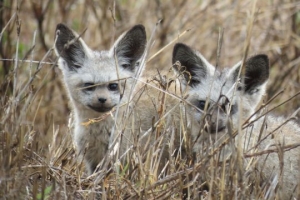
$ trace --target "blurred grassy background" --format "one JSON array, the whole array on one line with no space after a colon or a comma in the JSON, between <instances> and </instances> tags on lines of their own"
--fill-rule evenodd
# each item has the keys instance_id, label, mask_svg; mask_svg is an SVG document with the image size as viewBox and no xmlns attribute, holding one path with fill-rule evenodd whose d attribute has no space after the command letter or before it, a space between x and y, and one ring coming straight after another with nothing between
<instances>
[{"instance_id":1,"label":"blurred grassy background","mask_svg":"<svg viewBox=\"0 0 300 200\"><path fill-rule=\"evenodd\" d=\"M109 49L115 38L135 24L142 24L146 27L148 39L157 25L149 57L168 45L164 50L153 59L147 63L146 73L158 69L167 69L171 67L172 41L185 43L200 51L212 64L216 65L219 33L224 30L219 68L232 66L243 58L245 45L253 0L155 0L151 1L119 0L44 0L0 0L0 93L1 137L0 142L1 162L0 177L10 178L14 171L14 167L22 168L39 159L53 161L54 156L50 153L65 137L67 130L67 122L69 113L68 100L62 84L59 79L60 73L55 64L56 58L53 51L50 51L54 44L56 24L63 22L79 33L88 28L82 37L92 49L99 50ZM285 90L270 106L274 106L300 91L300 71L299 67L300 59L300 1L294 0L267 0L257 2L249 51L248 55L263 53L269 55L271 67L271 74L267 94L269 99L280 91ZM297 97L275 110L277 115L290 115L300 106L300 101ZM11 186L7 183L2 192L7 193L7 189ZM27 175L25 180L31 182L31 176ZM179 38L177 37L186 30L190 30ZM28 160L24 160L23 153L29 156ZM56 140L52 140L54 133L58 134ZM18 62L14 61L17 57Z\"/></svg>"}]
</instances>

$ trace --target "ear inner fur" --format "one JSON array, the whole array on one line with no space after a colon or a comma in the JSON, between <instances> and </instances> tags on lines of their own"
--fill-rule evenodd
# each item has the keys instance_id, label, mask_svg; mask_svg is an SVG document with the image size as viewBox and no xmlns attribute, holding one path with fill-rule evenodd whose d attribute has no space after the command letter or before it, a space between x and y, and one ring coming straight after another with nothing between
<instances>
[{"instance_id":1,"label":"ear inner fur","mask_svg":"<svg viewBox=\"0 0 300 200\"><path fill-rule=\"evenodd\" d=\"M67 27L66 25L62 24L58 24L56 28L57 38L57 40L55 46L58 54L66 61L68 66L71 70L75 70L76 68L81 67L83 61L86 55L85 54L83 46L80 40L79 39L74 41L74 43L73 43L68 46L66 45L70 42L77 37L72 30Z\"/></svg>"},{"instance_id":2,"label":"ear inner fur","mask_svg":"<svg viewBox=\"0 0 300 200\"><path fill-rule=\"evenodd\" d=\"M123 67L129 70L133 70L135 69L137 60L139 60L143 54L146 47L146 35L144 26L140 25L136 25L125 34L121 39L121 40L116 42L115 46L115 50L117 57L118 58L121 65L121 67Z\"/></svg>"},{"instance_id":3,"label":"ear inner fur","mask_svg":"<svg viewBox=\"0 0 300 200\"><path fill-rule=\"evenodd\" d=\"M205 77L207 73L207 68L203 61L201 59L195 52L195 51L186 45L181 43L177 43L174 47L172 60L173 66L176 71L183 74L186 81L190 86L194 86L200 83L201 82L201 78L205 78ZM174 65L176 61L179 61L181 65L182 69L178 69L178 65Z\"/></svg>"},{"instance_id":4,"label":"ear inner fur","mask_svg":"<svg viewBox=\"0 0 300 200\"><path fill-rule=\"evenodd\" d=\"M247 60L246 65L246 69L244 81L245 87L245 92L251 91L252 89L257 87L261 85L267 81L269 77L269 61L267 56L262 54L263 55L257 55L252 57Z\"/></svg>"},{"instance_id":5,"label":"ear inner fur","mask_svg":"<svg viewBox=\"0 0 300 200\"><path fill-rule=\"evenodd\" d=\"M249 58L245 63L245 74L241 75L244 82L244 91L246 92L250 92L254 89L263 84L268 80L269 76L269 61L267 56L263 54L261 54ZM233 75L233 81L236 81L241 65L236 68L236 69Z\"/></svg>"}]
</instances>

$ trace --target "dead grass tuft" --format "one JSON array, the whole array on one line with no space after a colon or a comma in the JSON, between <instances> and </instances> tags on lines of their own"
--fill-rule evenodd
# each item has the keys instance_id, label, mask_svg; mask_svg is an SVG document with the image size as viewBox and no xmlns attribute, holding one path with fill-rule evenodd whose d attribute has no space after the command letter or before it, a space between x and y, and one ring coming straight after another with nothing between
<instances>
[{"instance_id":1,"label":"dead grass tuft","mask_svg":"<svg viewBox=\"0 0 300 200\"><path fill-rule=\"evenodd\" d=\"M164 1L111 1L107 0L99 1L82 0L38 1L34 0L22 1L0 0L0 114L0 199L183 199L186 194L192 199L200 198L198 192L202 199L247 199L251 194L254 199L269 199L280 198L274 179L260 184L264 174L256 170L258 157L276 152L281 162L285 152L300 145L279 146L263 151L242 152L231 143L237 132L232 131L232 135L219 144L204 142L200 157L196 161L190 150L192 145L186 127L185 113L176 113L182 116L180 130L176 130L171 112L165 111L165 105L173 97L167 94L166 79L159 77L155 80L161 90L157 107L159 119L153 120L153 128L148 132L155 135L156 141L147 141L145 147L139 150L138 146L140 138L136 137L136 143L120 162L108 155L106 161L99 166L98 172L87 177L84 171L84 166L77 160L72 142L72 136L68 126L69 109L67 96L59 79L60 75L52 47L54 43L56 23L64 22L78 32L88 28L82 38L94 49L108 49L118 35L133 25L140 23L146 26L148 37L156 27L151 44L146 69L148 76L154 75L159 71L168 70L171 66L171 53L174 42L183 42L200 51L209 60L221 67L230 66L247 55L262 53L269 55L271 66L271 75L266 98L259 111L267 108L278 115L290 116L299 107L300 73L299 68L300 58L300 2L293 0L258 1L252 13L253 0L198 1L186 0ZM222 148L233 148L233 157L223 160ZM180 149L186 149L185 155L174 147L179 141ZM220 48L220 29L225 33L222 38L222 48ZM299 121L295 112L289 120ZM249 158L250 162L244 168L244 158ZM295 192L300 200L300 184ZM169 160L162 160L165 151L169 156ZM185 102L178 101L177 107L184 106ZM248 121L241 126L244 128L252 124ZM147 94L146 86L143 94ZM268 113L264 111L262 118ZM174 138L178 134L182 138Z\"/></svg>"}]
</instances>

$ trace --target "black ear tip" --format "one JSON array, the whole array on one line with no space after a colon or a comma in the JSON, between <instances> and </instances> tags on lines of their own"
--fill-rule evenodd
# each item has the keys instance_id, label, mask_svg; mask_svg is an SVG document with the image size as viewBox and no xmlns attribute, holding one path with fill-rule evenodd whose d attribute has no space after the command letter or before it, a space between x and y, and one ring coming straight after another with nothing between
<instances>
[{"instance_id":1,"label":"black ear tip","mask_svg":"<svg viewBox=\"0 0 300 200\"><path fill-rule=\"evenodd\" d=\"M56 30L70 29L64 24L62 23L59 23L58 25L57 23Z\"/></svg>"},{"instance_id":2,"label":"black ear tip","mask_svg":"<svg viewBox=\"0 0 300 200\"><path fill-rule=\"evenodd\" d=\"M179 48L190 48L188 46L182 43L176 43L174 46L174 50L178 49Z\"/></svg>"},{"instance_id":3,"label":"black ear tip","mask_svg":"<svg viewBox=\"0 0 300 200\"><path fill-rule=\"evenodd\" d=\"M264 60L268 62L269 59L267 55L265 54L259 54L254 57L256 57Z\"/></svg>"},{"instance_id":4,"label":"black ear tip","mask_svg":"<svg viewBox=\"0 0 300 200\"><path fill-rule=\"evenodd\" d=\"M57 29L58 28L66 26L64 23L58 23L57 25Z\"/></svg>"},{"instance_id":5,"label":"black ear tip","mask_svg":"<svg viewBox=\"0 0 300 200\"><path fill-rule=\"evenodd\" d=\"M131 30L132 31L140 31L142 35L144 35L146 38L146 32L145 28L142 24L138 24L138 25L133 26Z\"/></svg>"},{"instance_id":6,"label":"black ear tip","mask_svg":"<svg viewBox=\"0 0 300 200\"><path fill-rule=\"evenodd\" d=\"M135 29L140 29L144 31L145 31L145 29L144 25L140 24L138 24L134 26L133 25L133 29L137 28Z\"/></svg>"},{"instance_id":7,"label":"black ear tip","mask_svg":"<svg viewBox=\"0 0 300 200\"><path fill-rule=\"evenodd\" d=\"M191 49L188 45L181 43L177 43L174 45L173 52L173 57L178 51L178 50L182 49L186 50L190 50Z\"/></svg>"},{"instance_id":8,"label":"black ear tip","mask_svg":"<svg viewBox=\"0 0 300 200\"><path fill-rule=\"evenodd\" d=\"M63 33L65 35L73 35L72 31L73 32L67 25L66 25L62 23L58 23L60 24L57 24L56 29L56 35L59 35Z\"/></svg>"},{"instance_id":9,"label":"black ear tip","mask_svg":"<svg viewBox=\"0 0 300 200\"><path fill-rule=\"evenodd\" d=\"M269 60L268 56L265 54L259 54L252 57L255 57L253 58L264 60L266 62L270 61Z\"/></svg>"},{"instance_id":10,"label":"black ear tip","mask_svg":"<svg viewBox=\"0 0 300 200\"><path fill-rule=\"evenodd\" d=\"M173 64L177 61L176 58L177 56L179 51L181 50L185 51L189 51L190 49L190 47L182 43L176 43L174 46L173 50L172 59Z\"/></svg>"},{"instance_id":11,"label":"black ear tip","mask_svg":"<svg viewBox=\"0 0 300 200\"><path fill-rule=\"evenodd\" d=\"M265 54L259 54L254 56L253 55L252 60L254 60L258 61L262 64L260 65L266 67L264 68L269 68L269 59L267 55Z\"/></svg>"}]
</instances>

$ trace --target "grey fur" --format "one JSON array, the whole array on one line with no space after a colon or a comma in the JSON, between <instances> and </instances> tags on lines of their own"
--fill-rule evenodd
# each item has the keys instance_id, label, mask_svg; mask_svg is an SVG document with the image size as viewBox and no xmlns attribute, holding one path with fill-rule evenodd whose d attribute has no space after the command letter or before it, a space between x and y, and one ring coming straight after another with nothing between
<instances>
[{"instance_id":1,"label":"grey fur","mask_svg":"<svg viewBox=\"0 0 300 200\"><path fill-rule=\"evenodd\" d=\"M198 139L195 144L194 149L195 153L201 153L202 144L205 137L212 138L219 138L218 142L223 142L219 139L228 137L228 120L232 119L233 130L237 130L239 125L252 115L265 93L266 86L269 76L269 63L267 55L257 55L250 58L245 62L245 73L239 80L238 75L241 64L240 62L232 68L218 71L204 59L202 55L189 47L178 43L174 48L174 52L178 52L178 47L187 53L181 52L182 57L178 56L173 57L173 63L177 61L186 65L185 67L193 77L192 80L201 80L192 85L192 87L187 87L187 101L195 106L186 106L189 114L192 131L192 136L194 141ZM284 145L300 144L300 127L296 124L290 121L277 130L287 119L271 116L266 116L266 118L261 118L248 128L244 129L235 139L236 143L235 145L242 148L243 153L247 154L254 145L258 144L258 151L262 151L271 147L280 149ZM280 170L280 161L277 153L273 153L267 154L257 157L258 165L262 171L263 176L272 180L283 179L278 184L280 199L288 199L291 197L297 198L293 191L299 182L300 178L300 147L284 152L283 161L284 164L282 173ZM199 101L204 101L209 98L208 108L205 116L203 106L199 108ZM203 118L207 121L204 133L200 134L201 126L201 122ZM227 153L228 157L232 153L231 148L222 150ZM212 73L199 74L197 67L202 69L199 71L207 71ZM244 159L245 166L252 160ZM255 120L258 116L254 116L251 120ZM186 60L193 60L193 62L186 62ZM196 54L199 58L194 58ZM262 140L265 136L266 140ZM266 162L264 167L263 162ZM235 92L235 85L237 90ZM268 179L266 179L265 185Z\"/></svg>"},{"instance_id":2,"label":"grey fur","mask_svg":"<svg viewBox=\"0 0 300 200\"><path fill-rule=\"evenodd\" d=\"M57 38L55 46L55 51L59 58L59 66L63 75L63 81L70 99L74 118L73 136L76 149L79 155L84 157L85 164L90 175L93 172L98 164L104 157L108 151L111 129L115 123L110 113L116 106L128 102L128 93L132 80L129 78L134 76L139 66L138 61L143 55L146 45L146 35L144 26L140 25L136 25L127 32L120 36L113 46L109 51L92 51L78 35L64 24L58 24L56 30ZM99 122L88 124L89 119L104 118Z\"/></svg>"},{"instance_id":3,"label":"grey fur","mask_svg":"<svg viewBox=\"0 0 300 200\"><path fill-rule=\"evenodd\" d=\"M164 111L169 114L162 120L166 128L164 135L167 144L173 144L168 138L168 133L179 133L175 137L174 146L177 147L183 142L179 139L186 137L185 133L190 133L194 145L193 150L197 155L197 159L202 157L201 153L209 151L203 148L203 142L208 143L211 141L215 142L214 146L218 146L228 135L228 130L237 130L239 125L249 118L254 113L257 106L264 96L269 75L269 63L267 55L257 55L249 58L245 63L245 72L240 78L238 76L241 65L241 61L231 68L227 68L221 71L218 70L207 61L200 53L184 44L176 44L174 48L172 62L175 73L179 79L172 82L167 89L171 96L167 95L163 100L163 93L153 87L159 87L156 81L145 84L138 84L136 96L131 106L134 114L134 126L136 130L124 134L127 141L127 146L121 146L121 153L129 146L136 146L135 139L140 137L153 126L159 118L160 106L164 101ZM240 132L236 139L235 147L242 146L243 153L247 154L249 149L258 143L258 151L284 144L292 144L300 142L300 127L291 121L264 141L257 141L262 130L262 138L282 124L285 119L268 116L263 127L263 119L259 120L252 126ZM285 152L284 161L287 165L284 169L282 182L280 184L282 199L286 199L290 195L297 184L296 180L300 180L299 176L300 172L299 165L299 148ZM264 159L267 158L266 167L259 165L264 176L274 179L280 173L278 155L274 153L267 156L258 157L257 161L260 165ZM160 169L168 158L160 148L153 151L162 153L162 159ZM231 156L232 152L232 147L230 146L223 149L225 156ZM178 105L180 101L172 96L182 97L187 102L184 106ZM149 132L148 136L146 140L151 136L150 140L155 141L153 132ZM146 142L141 140L139 145L144 149ZM252 160L244 158L245 165ZM188 127L181 126L186 120ZM277 174L272 174L272 169L276 170ZM208 105L206 111L203 102ZM130 124L128 130L132 130L132 125ZM232 124L234 127L228 127L228 124ZM147 81L145 76L143 82ZM250 120L255 120L255 116ZM151 149L151 144L147 146ZM177 60L180 64L176 64ZM230 119L233 123L229 123ZM246 146L243 144L251 144ZM293 169L289 168L293 165Z\"/></svg>"}]
</instances>

